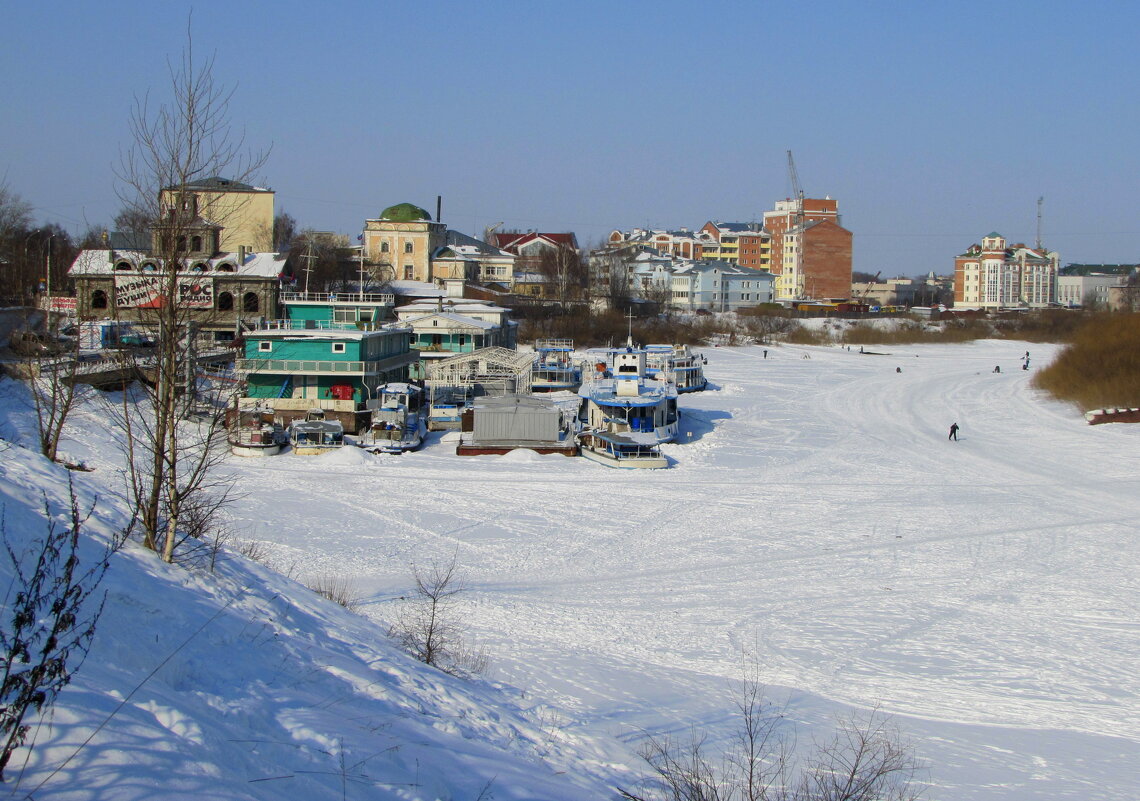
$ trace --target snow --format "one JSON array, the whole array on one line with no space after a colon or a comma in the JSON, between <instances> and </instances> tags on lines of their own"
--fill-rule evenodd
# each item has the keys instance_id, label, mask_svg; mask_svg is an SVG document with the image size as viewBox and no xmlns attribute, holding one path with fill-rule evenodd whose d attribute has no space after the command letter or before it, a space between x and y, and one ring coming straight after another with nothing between
<instances>
[{"instance_id":1,"label":"snow","mask_svg":"<svg viewBox=\"0 0 1140 801\"><path fill-rule=\"evenodd\" d=\"M1041 396L1019 364L1026 349L1041 366L1055 356L1055 346L984 340L973 344L875 347L876 356L833 347L705 348L710 391L684 395L679 441L661 447L673 465L665 471L622 471L558 455L455 456L452 438L435 434L415 453L378 457L348 448L321 457L230 458L224 465L243 497L230 510L235 531L271 546L275 565L303 581L330 575L350 580L364 600L353 616L261 566L227 558L217 573L164 567L134 548L121 555L107 580L109 601L95 650L38 735L21 790L47 779L36 798L102 797L337 798L344 777L361 798L476 797L489 779L493 798L606 798L641 769L634 751L642 734L707 729L715 745L732 735L731 692L744 664L752 663L805 742L826 734L833 716L877 706L894 717L929 767L929 799L1130 799L1140 787L1140 560L1135 540L1140 508L1140 426L1086 424L1079 410ZM383 637L411 583L410 566L455 555L468 586L461 615L471 643L487 647L492 669L483 680L457 681L405 659ZM62 450L97 470L77 477L83 498L104 497L100 520L114 520L117 458L93 402L80 411ZM0 456L8 530L34 528L39 487L58 487L63 472L18 446ZM18 386L1 381L0 436L31 448L35 437ZM61 774L46 776L162 659L174 654ZM952 422L961 425L958 443L946 440Z\"/></svg>"}]
</instances>

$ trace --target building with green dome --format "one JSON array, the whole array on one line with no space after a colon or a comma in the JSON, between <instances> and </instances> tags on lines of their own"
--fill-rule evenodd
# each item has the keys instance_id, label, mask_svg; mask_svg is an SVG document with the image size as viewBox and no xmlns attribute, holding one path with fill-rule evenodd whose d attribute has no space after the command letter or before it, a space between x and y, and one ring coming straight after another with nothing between
<instances>
[{"instance_id":1,"label":"building with green dome","mask_svg":"<svg viewBox=\"0 0 1140 801\"><path fill-rule=\"evenodd\" d=\"M434 281L438 277L432 274L432 256L447 243L447 229L445 224L433 219L429 212L415 204L404 202L385 208L377 219L366 219L362 239L365 261L374 266L379 276L392 280Z\"/></svg>"}]
</instances>

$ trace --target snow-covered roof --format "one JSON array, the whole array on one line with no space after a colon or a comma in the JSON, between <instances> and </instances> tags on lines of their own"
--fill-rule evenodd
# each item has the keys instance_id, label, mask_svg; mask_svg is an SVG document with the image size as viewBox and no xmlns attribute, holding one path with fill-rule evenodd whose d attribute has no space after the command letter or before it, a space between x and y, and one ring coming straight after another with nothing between
<instances>
[{"instance_id":1,"label":"snow-covered roof","mask_svg":"<svg viewBox=\"0 0 1140 801\"><path fill-rule=\"evenodd\" d=\"M404 319L402 322L416 328L425 326L425 321L433 319L442 320L457 326L465 326L485 330L489 330L499 327L496 323L444 311Z\"/></svg>"},{"instance_id":2,"label":"snow-covered roof","mask_svg":"<svg viewBox=\"0 0 1140 801\"><path fill-rule=\"evenodd\" d=\"M443 311L461 313L500 313L510 311L505 308L489 302L468 299L455 301L445 300L441 306L438 301L432 300L418 301L400 306L394 311L398 313L419 312L430 312Z\"/></svg>"},{"instance_id":3,"label":"snow-covered roof","mask_svg":"<svg viewBox=\"0 0 1140 801\"><path fill-rule=\"evenodd\" d=\"M410 297L433 298L446 296L446 290L430 282L406 280L393 280L387 284L392 293L399 296Z\"/></svg>"},{"instance_id":4,"label":"snow-covered roof","mask_svg":"<svg viewBox=\"0 0 1140 801\"><path fill-rule=\"evenodd\" d=\"M703 273L718 270L723 274L747 277L756 279L775 278L774 274L768 271L745 267L725 261L708 260L685 263L674 271L678 275L693 273Z\"/></svg>"},{"instance_id":5,"label":"snow-covered roof","mask_svg":"<svg viewBox=\"0 0 1140 801\"><path fill-rule=\"evenodd\" d=\"M239 262L239 253L224 253L212 258L185 259L192 267L187 272L208 275L276 278L284 269L287 257L277 253L248 253L244 262ZM98 275L110 275L122 272L149 271L144 269L146 264L161 265L162 259L150 256L147 251L131 250L88 249L79 252L68 273L73 276ZM127 270L115 268L126 263L132 265L132 269ZM197 271L192 268L199 264L205 266L204 270Z\"/></svg>"}]
</instances>

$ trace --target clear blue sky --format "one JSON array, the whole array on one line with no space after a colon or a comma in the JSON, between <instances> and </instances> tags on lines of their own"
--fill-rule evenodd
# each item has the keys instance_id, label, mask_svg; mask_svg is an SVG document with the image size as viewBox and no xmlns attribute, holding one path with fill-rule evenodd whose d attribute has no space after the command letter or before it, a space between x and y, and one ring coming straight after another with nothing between
<instances>
[{"instance_id":1,"label":"clear blue sky","mask_svg":"<svg viewBox=\"0 0 1140 801\"><path fill-rule=\"evenodd\" d=\"M164 99L169 85L165 63L184 48L190 8L196 54L216 53L215 79L236 87L230 115L252 146L273 148L260 181L277 191L277 206L307 227L353 234L387 205L409 200L433 211L442 194L445 223L470 234L502 220L508 228L574 231L589 245L615 227L698 227L708 220L750 221L791 192L785 151L791 149L807 195L837 197L844 223L855 235L855 269L892 275L952 270L952 257L992 230L1031 244L1036 236L1037 197L1044 195L1044 241L1068 262L1140 262L1140 222L1135 201L1140 169L1138 78L1140 5L1132 2L817 2L393 2L22 2L8 1L0 36L0 180L35 206L37 222L57 221L74 232L109 221L118 209L113 168L129 140L126 119L136 95Z\"/></svg>"}]
</instances>

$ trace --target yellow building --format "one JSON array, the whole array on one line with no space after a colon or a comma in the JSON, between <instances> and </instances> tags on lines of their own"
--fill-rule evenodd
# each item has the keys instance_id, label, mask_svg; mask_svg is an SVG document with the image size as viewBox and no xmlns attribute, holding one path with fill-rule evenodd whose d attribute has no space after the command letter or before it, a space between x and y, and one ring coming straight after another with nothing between
<instances>
[{"instance_id":1,"label":"yellow building","mask_svg":"<svg viewBox=\"0 0 1140 801\"><path fill-rule=\"evenodd\" d=\"M267 253L273 251L274 191L218 177L212 177L180 186L163 188L160 199L164 219L172 212L182 212L192 219L198 218L221 228L217 250L223 252L239 252L243 247L247 253Z\"/></svg>"}]
</instances>

